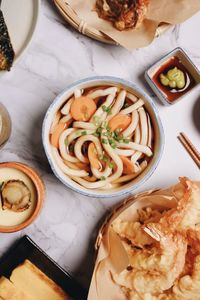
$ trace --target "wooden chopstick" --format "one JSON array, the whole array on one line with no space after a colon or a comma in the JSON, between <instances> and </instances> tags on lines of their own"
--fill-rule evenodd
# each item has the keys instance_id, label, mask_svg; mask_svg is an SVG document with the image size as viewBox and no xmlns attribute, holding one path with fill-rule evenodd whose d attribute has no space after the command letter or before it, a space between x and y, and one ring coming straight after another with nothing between
<instances>
[{"instance_id":1,"label":"wooden chopstick","mask_svg":"<svg viewBox=\"0 0 200 300\"><path fill-rule=\"evenodd\" d=\"M196 163L199 168L200 168L200 154L199 152L187 136L186 136L182 131L178 137L182 144L185 148L189 154L192 158L195 163Z\"/></svg>"}]
</instances>

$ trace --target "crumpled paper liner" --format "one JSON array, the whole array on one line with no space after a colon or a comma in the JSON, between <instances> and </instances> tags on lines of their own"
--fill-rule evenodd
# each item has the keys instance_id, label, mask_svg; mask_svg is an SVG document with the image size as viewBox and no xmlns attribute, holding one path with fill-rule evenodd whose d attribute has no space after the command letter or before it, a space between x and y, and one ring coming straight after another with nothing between
<instances>
[{"instance_id":1,"label":"crumpled paper liner","mask_svg":"<svg viewBox=\"0 0 200 300\"><path fill-rule=\"evenodd\" d=\"M95 10L95 6L96 0L65 0L82 20L87 24L95 28L103 33L108 36L119 44L128 49L144 47L151 43L154 38L156 34L156 31L160 23L178 24L184 21L189 18L193 15L200 10L200 0L151 0L146 18L140 28L121 32L113 27L112 23L99 18Z\"/></svg>"},{"instance_id":2,"label":"crumpled paper liner","mask_svg":"<svg viewBox=\"0 0 200 300\"><path fill-rule=\"evenodd\" d=\"M96 244L96 248L98 252L89 292L88 300L127 300L125 295L117 284L114 283L111 276L111 272L121 273L128 265L128 257L118 235L112 230L111 226L112 222L120 216L121 221L137 221L138 217L137 210L146 207L150 207L158 209L163 209L175 207L182 194L183 187L179 182L178 184L167 189L161 190L148 191L144 193L141 193L130 198L114 211L110 217L105 222L100 230ZM196 184L200 186L200 182Z\"/></svg>"}]
</instances>

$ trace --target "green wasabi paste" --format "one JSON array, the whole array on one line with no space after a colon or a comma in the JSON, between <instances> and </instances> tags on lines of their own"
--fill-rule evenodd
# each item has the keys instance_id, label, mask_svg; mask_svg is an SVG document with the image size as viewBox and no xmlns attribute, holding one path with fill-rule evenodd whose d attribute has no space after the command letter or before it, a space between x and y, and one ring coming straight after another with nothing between
<instances>
[{"instance_id":1,"label":"green wasabi paste","mask_svg":"<svg viewBox=\"0 0 200 300\"><path fill-rule=\"evenodd\" d=\"M166 74L161 73L160 76L160 80L163 86L169 86L171 88L176 88L180 89L184 88L185 84L186 84L185 79L185 77L183 71L182 71L176 67L173 67L175 68L169 70Z\"/></svg>"}]
</instances>

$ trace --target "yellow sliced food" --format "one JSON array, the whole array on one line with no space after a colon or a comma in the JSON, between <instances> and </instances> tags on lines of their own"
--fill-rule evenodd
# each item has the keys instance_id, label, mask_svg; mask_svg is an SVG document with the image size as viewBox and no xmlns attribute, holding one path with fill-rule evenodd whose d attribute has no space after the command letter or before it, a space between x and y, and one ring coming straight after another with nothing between
<instances>
[{"instance_id":1,"label":"yellow sliced food","mask_svg":"<svg viewBox=\"0 0 200 300\"><path fill-rule=\"evenodd\" d=\"M34 265L29 261L27 259L23 264L19 266L13 271L10 279L16 287L33 297L33 299L44 300L69 300L69 298L60 287L49 278Z\"/></svg>"},{"instance_id":2,"label":"yellow sliced food","mask_svg":"<svg viewBox=\"0 0 200 300\"><path fill-rule=\"evenodd\" d=\"M27 295L21 290L12 283L11 281L4 277L1 277L0 280L0 299L7 300L33 300L35 299L28 295Z\"/></svg>"}]
</instances>

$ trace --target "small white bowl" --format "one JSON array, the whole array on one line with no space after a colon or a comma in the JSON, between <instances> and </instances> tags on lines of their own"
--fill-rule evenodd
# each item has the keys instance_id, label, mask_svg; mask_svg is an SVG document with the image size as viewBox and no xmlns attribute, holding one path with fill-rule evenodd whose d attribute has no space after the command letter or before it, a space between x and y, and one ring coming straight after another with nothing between
<instances>
[{"instance_id":1,"label":"small white bowl","mask_svg":"<svg viewBox=\"0 0 200 300\"><path fill-rule=\"evenodd\" d=\"M187 96L199 86L200 80L200 72L183 49L179 47L177 47L162 58L149 68L145 73L145 79L156 95L164 105L172 105L176 103ZM189 72L193 78L195 82L195 85L190 89L182 95L177 98L177 99L173 101L168 101L167 97L163 91L154 83L153 78L153 77L162 65L164 65L174 56L178 57L181 61L181 62L184 66Z\"/></svg>"},{"instance_id":2,"label":"small white bowl","mask_svg":"<svg viewBox=\"0 0 200 300\"><path fill-rule=\"evenodd\" d=\"M100 198L119 196L130 192L143 185L148 178L152 175L158 165L161 158L164 146L164 133L162 125L156 106L148 95L144 93L142 89L138 87L134 84L128 81L118 78L107 76L98 76L84 79L74 83L69 86L60 94L56 98L47 111L44 119L42 132L42 136L44 149L52 170L57 178L66 186L70 188L75 191L87 196L98 197L102 197ZM154 155L152 159L145 170L136 178L132 181L118 188L110 190L103 190L99 189L91 190L85 188L80 185L72 180L59 169L52 156L50 147L49 134L52 121L53 117L56 112L69 97L73 94L74 90L79 89L83 89L96 86L103 86L101 85L115 86L122 87L141 98L145 101L145 107L149 114L153 125L155 134Z\"/></svg>"}]
</instances>

